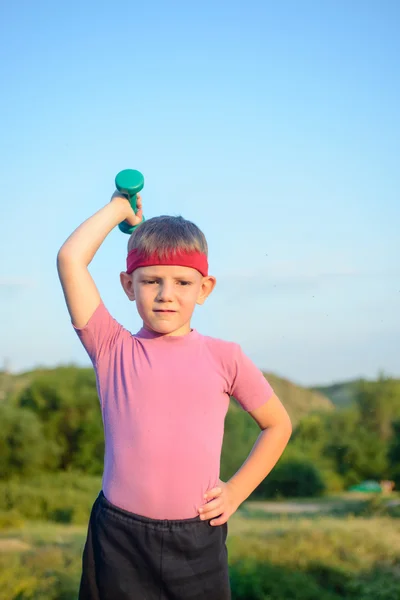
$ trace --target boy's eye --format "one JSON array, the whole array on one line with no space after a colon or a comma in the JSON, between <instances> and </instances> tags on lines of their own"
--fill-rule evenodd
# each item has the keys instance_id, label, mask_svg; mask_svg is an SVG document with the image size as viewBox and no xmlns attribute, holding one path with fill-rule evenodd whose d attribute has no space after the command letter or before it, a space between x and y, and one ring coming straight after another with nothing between
<instances>
[{"instance_id":1,"label":"boy's eye","mask_svg":"<svg viewBox=\"0 0 400 600\"><path fill-rule=\"evenodd\" d=\"M192 282L183 280L177 282L182 286L186 286L191 285ZM143 280L143 283L148 284L158 283L158 281L156 280Z\"/></svg>"}]
</instances>

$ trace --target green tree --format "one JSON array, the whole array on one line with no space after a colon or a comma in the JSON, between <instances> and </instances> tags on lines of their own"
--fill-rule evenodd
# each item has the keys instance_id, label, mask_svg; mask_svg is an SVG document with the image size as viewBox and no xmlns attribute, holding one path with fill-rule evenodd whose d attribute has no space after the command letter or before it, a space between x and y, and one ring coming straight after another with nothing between
<instances>
[{"instance_id":1,"label":"green tree","mask_svg":"<svg viewBox=\"0 0 400 600\"><path fill-rule=\"evenodd\" d=\"M325 446L328 440L327 423L335 413L328 413L328 415L321 413L313 413L302 418L295 430L292 436L290 444L295 446L296 450L309 457L317 460L321 458Z\"/></svg>"},{"instance_id":2,"label":"green tree","mask_svg":"<svg viewBox=\"0 0 400 600\"><path fill-rule=\"evenodd\" d=\"M8 404L0 404L0 454L1 458L0 465L0 479L7 479L15 475L22 476L30 475L34 474L43 468L46 463L46 457L48 449L48 444L44 441L42 426L37 417L29 411L12 406Z\"/></svg>"},{"instance_id":3,"label":"green tree","mask_svg":"<svg viewBox=\"0 0 400 600\"><path fill-rule=\"evenodd\" d=\"M264 498L283 497L312 497L321 495L325 489L325 486L322 475L316 465L311 461L303 458L283 457L267 477L260 485L254 493L254 497Z\"/></svg>"},{"instance_id":4,"label":"green tree","mask_svg":"<svg viewBox=\"0 0 400 600\"><path fill-rule=\"evenodd\" d=\"M250 452L260 432L258 424L232 399L230 405L225 421L224 438L221 459L221 478L225 480L229 479L240 467Z\"/></svg>"},{"instance_id":5,"label":"green tree","mask_svg":"<svg viewBox=\"0 0 400 600\"><path fill-rule=\"evenodd\" d=\"M331 417L329 425L329 439L324 449L324 455L332 460L336 472L343 477L347 486L365 479L380 479L386 477L388 468L387 455L387 444L374 429L368 429L363 423L361 415L357 407L338 411Z\"/></svg>"},{"instance_id":6,"label":"green tree","mask_svg":"<svg viewBox=\"0 0 400 600\"><path fill-rule=\"evenodd\" d=\"M381 373L377 382L360 381L356 389L355 398L360 414L360 421L365 429L374 433L381 439L385 441L389 440L392 434L392 422L396 419L400 418L400 386L399 382L391 378L386 377Z\"/></svg>"},{"instance_id":7,"label":"green tree","mask_svg":"<svg viewBox=\"0 0 400 600\"><path fill-rule=\"evenodd\" d=\"M388 450L389 472L389 476L395 483L396 490L400 488L400 419L393 422L392 426L393 432L393 436L389 445Z\"/></svg>"},{"instance_id":8,"label":"green tree","mask_svg":"<svg viewBox=\"0 0 400 600\"><path fill-rule=\"evenodd\" d=\"M95 375L92 369L82 369L74 367L64 367L51 370L37 372L31 383L17 396L16 401L17 406L34 412L41 422L46 439L52 441L55 446L52 455L52 469L65 469L78 466L92 473L97 473L101 471L104 449L104 437L96 385Z\"/></svg>"}]
</instances>

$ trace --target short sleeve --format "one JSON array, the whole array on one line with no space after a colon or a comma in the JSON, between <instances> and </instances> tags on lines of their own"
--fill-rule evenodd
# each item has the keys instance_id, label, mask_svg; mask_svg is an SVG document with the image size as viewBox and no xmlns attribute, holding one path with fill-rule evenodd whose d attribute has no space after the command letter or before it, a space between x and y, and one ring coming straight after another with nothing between
<instances>
[{"instance_id":1,"label":"short sleeve","mask_svg":"<svg viewBox=\"0 0 400 600\"><path fill-rule=\"evenodd\" d=\"M115 343L124 332L129 333L110 315L102 300L85 326L81 328L72 325L89 356L94 366L96 366L100 358L110 352Z\"/></svg>"},{"instance_id":2,"label":"short sleeve","mask_svg":"<svg viewBox=\"0 0 400 600\"><path fill-rule=\"evenodd\" d=\"M262 406L265 402L269 400L274 393L273 389L261 371L242 350L239 344L234 344L232 372L232 379L230 395L234 397L244 410L251 411Z\"/></svg>"}]
</instances>

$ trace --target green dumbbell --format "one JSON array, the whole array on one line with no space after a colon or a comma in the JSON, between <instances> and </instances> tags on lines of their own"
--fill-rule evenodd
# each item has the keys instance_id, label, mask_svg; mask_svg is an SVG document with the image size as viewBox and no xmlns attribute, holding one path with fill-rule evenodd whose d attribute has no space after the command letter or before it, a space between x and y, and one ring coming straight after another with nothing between
<instances>
[{"instance_id":1,"label":"green dumbbell","mask_svg":"<svg viewBox=\"0 0 400 600\"><path fill-rule=\"evenodd\" d=\"M134 211L136 213L137 208L136 204L137 200L137 194L141 191L144 186L144 177L138 170L127 169L118 173L115 179L115 184L118 191L127 196ZM135 230L138 225L134 226L131 225L125 221L124 221L117 226L123 233L130 234ZM143 216L142 223L145 219Z\"/></svg>"}]
</instances>

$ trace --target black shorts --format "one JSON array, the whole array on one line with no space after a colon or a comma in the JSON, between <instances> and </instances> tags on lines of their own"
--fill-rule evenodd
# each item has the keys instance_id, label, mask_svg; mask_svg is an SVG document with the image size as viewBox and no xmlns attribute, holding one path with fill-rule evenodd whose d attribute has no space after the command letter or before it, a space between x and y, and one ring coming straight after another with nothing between
<instances>
[{"instance_id":1,"label":"black shorts","mask_svg":"<svg viewBox=\"0 0 400 600\"><path fill-rule=\"evenodd\" d=\"M111 504L101 491L93 506L90 518L87 538L83 554L83 566L79 600L231 600L226 544L227 524L212 527L208 521L201 521L199 517L181 520L157 520L130 513Z\"/></svg>"}]
</instances>

